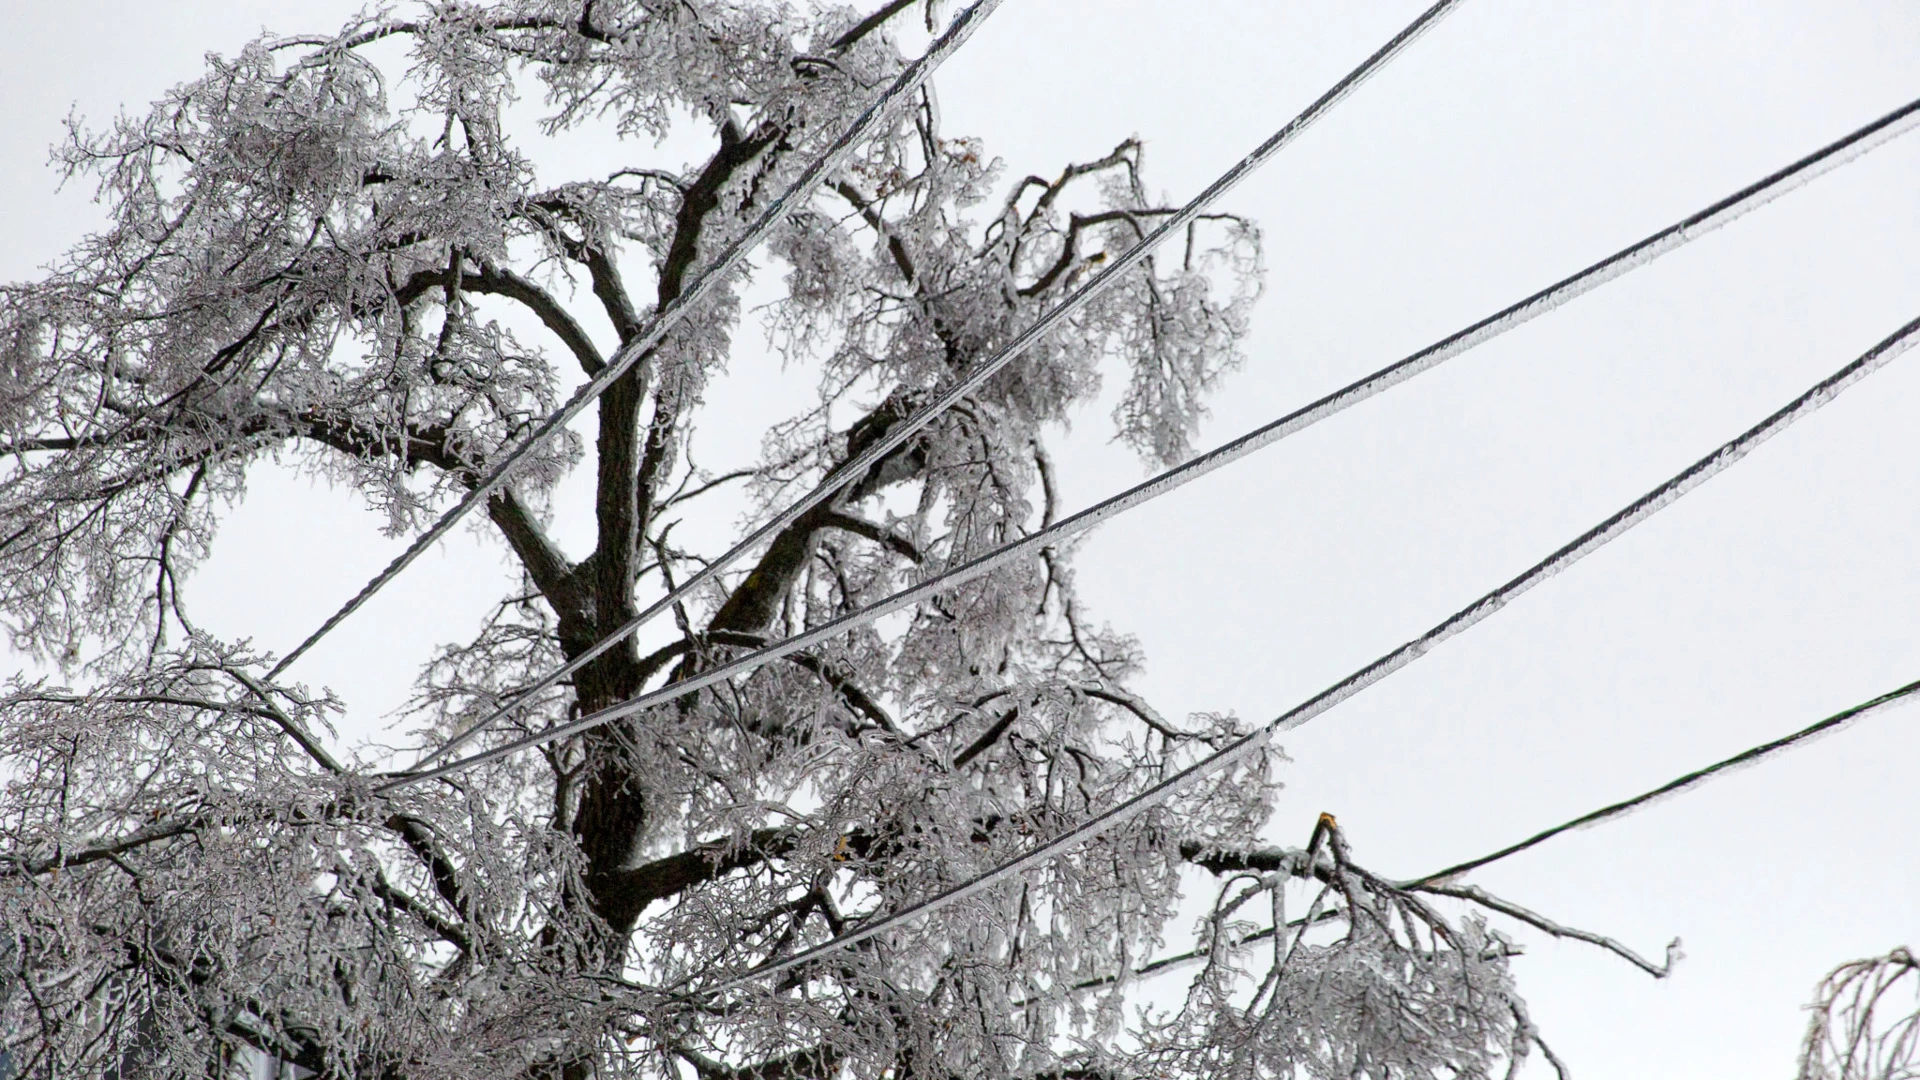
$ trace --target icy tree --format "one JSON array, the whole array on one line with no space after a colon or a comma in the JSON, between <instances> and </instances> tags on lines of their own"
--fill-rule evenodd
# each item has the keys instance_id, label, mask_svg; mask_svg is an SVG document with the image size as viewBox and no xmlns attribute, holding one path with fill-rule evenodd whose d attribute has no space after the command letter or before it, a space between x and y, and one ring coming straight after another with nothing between
<instances>
[{"instance_id":1,"label":"icy tree","mask_svg":"<svg viewBox=\"0 0 1920 1080\"><path fill-rule=\"evenodd\" d=\"M328 725L343 704L194 627L184 587L254 465L288 462L357 492L403 535L469 487L580 379L600 370L902 68L898 24L937 15L908 0L869 12L735 0L500 0L368 17L332 35L260 39L107 130L76 130L59 155L69 174L96 179L111 221L36 280L0 292L0 605L16 646L60 670L61 680L17 681L0 704L4 1037L15 1076L227 1077L267 1056L326 1077L1311 1077L1497 1076L1536 1039L1508 977L1509 942L1468 908L1546 923L1458 886L1401 887L1360 869L1328 821L1305 851L1253 847L1277 782L1263 758L923 923L766 980L726 981L996 865L1242 732L1232 717L1165 718L1125 688L1137 651L1076 602L1067 550L991 574L887 623L582 736L385 796L369 777L402 761L338 755ZM553 666L581 653L711 556L674 529L741 492L764 514L861 451L1163 216L1132 140L1099 159L1006 174L976 141L943 134L930 92L863 148L770 239L760 263L778 301L750 316L734 279L596 401L594 439L550 444L484 510L522 578L465 644L423 658L412 731L430 744L465 729ZM1055 513L1045 439L1112 380L1117 434L1153 463L1181 458L1209 390L1232 364L1259 281L1258 232L1246 221L1214 215L678 612L665 633L623 643L477 738L484 747L608 705L846 611L1039 526ZM762 336L819 388L765 435L757 464L717 476L699 468L704 389L737 343ZM616 128L636 165L602 177L548 177L541 139L588 125ZM550 537L553 485L591 469L593 549L569 552ZM543 126L521 131L515 100L544 102ZM699 140L691 165L662 150Z\"/></svg>"},{"instance_id":2,"label":"icy tree","mask_svg":"<svg viewBox=\"0 0 1920 1080\"><path fill-rule=\"evenodd\" d=\"M1813 1015L1802 1051L1798 1080L1913 1080L1920 1075L1920 964L1908 949L1896 948L1886 955L1843 964L1822 981L1811 1009Z\"/></svg>"}]
</instances>

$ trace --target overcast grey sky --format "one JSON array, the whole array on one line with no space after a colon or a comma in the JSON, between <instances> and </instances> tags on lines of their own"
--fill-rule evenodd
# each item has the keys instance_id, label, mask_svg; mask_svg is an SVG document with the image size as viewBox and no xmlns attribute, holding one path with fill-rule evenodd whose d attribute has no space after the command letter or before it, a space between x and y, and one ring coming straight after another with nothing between
<instances>
[{"instance_id":1,"label":"overcast grey sky","mask_svg":"<svg viewBox=\"0 0 1920 1080\"><path fill-rule=\"evenodd\" d=\"M1151 666L1140 688L1163 709L1271 717L1438 620L1753 422L1920 311L1920 142L1918 133L1430 375L1106 527L1081 549L1079 581L1097 616L1140 635ZM1244 370L1228 381L1200 444L1213 445L1404 354L1674 220L1920 94L1920 7L1886 1L1559 3L1472 0L1227 201L1265 227L1269 275ZM1378 687L1292 735L1275 839L1299 844L1322 809L1338 814L1365 862L1408 877L1488 850L1920 676L1920 356L1908 356L1625 539ZM1594 950L1536 940L1516 968L1546 1036L1582 1076L1690 1077L1788 1075L1813 983L1838 961L1920 943L1920 709L1892 713L1627 820L1564 838L1476 877L1497 893L1654 954L1678 934L1689 958L1662 984ZM1010 0L937 79L948 132L978 134L1015 176L1096 155L1132 133L1147 140L1148 182L1183 200L1413 16L1416 3ZM232 51L255 32L329 29L356 6L331 0L12 3L0 42L7 99L0 277L27 277L93 221L85 188L57 194L43 154L70 108L98 123L196 74L203 51ZM286 650L396 550L352 500L266 470L188 595L214 631ZM453 640L498 594L499 558L464 532L294 671L375 718L399 704L416 662L391 640ZM1067 506L1079 507L1141 476L1097 410L1076 424L1060 455ZM744 417L773 418L779 375L740 363L712 400ZM564 147L584 160L622 162L654 150L608 144Z\"/></svg>"}]
</instances>

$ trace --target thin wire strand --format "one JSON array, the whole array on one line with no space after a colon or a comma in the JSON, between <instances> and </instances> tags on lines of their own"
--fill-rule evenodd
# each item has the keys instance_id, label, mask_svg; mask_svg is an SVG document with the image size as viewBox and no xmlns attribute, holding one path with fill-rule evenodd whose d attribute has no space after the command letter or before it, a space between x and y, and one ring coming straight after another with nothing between
<instances>
[{"instance_id":1,"label":"thin wire strand","mask_svg":"<svg viewBox=\"0 0 1920 1080\"><path fill-rule=\"evenodd\" d=\"M1755 746L1722 760L1687 773L1653 789L1587 813L1495 851L1397 885L1401 890L1413 890L1447 881L1529 849L1566 832L1596 825L1634 812L1698 786L1722 772L1749 766L1820 736L1908 702L1920 689L1920 679L1823 719L1792 734ZM1130 971L1125 978L1148 976L1207 957L1209 950L1197 949L1156 959ZM1268 926L1235 941L1232 948L1243 947L1273 937L1276 928ZM1075 990L1094 989L1121 981L1119 976L1108 976L1074 985ZM1289 929L1305 925L1303 918L1286 923Z\"/></svg>"},{"instance_id":2,"label":"thin wire strand","mask_svg":"<svg viewBox=\"0 0 1920 1080\"><path fill-rule=\"evenodd\" d=\"M1479 623L1546 579L1555 576L1751 453L1753 449L1833 399L1840 392L1920 342L1920 318L1915 318L1794 400L1515 577L1433 627L1223 749L1023 854L971 879L820 944L720 981L706 993L719 994L794 968L922 918L989 889L1004 880L1045 863L1090 838L1128 820L1192 784L1255 754L1279 733L1297 728L1420 658L1437 645Z\"/></svg>"},{"instance_id":3,"label":"thin wire strand","mask_svg":"<svg viewBox=\"0 0 1920 1080\"><path fill-rule=\"evenodd\" d=\"M385 792L433 779L596 727L695 692L861 626L1063 541L1330 417L1527 322L1714 229L1920 124L1920 103L1918 99L1664 229L1421 350L1248 434L1038 531L818 627L755 650L706 671L569 722L436 767L415 769L379 785L375 791ZM468 731L493 721L557 678L551 675ZM462 739L455 739L421 763L428 764Z\"/></svg>"},{"instance_id":4,"label":"thin wire strand","mask_svg":"<svg viewBox=\"0 0 1920 1080\"><path fill-rule=\"evenodd\" d=\"M1464 0L1440 0L1180 209L1116 259L1108 261L1096 274L958 381L859 454L832 470L816 487L599 642L523 690L517 697L416 762L416 771L444 757L505 714L588 663L719 575L741 556L792 523L910 439L947 408L969 394L1085 304L1139 264L1158 244L1186 227L1236 185L1299 136Z\"/></svg>"},{"instance_id":5,"label":"thin wire strand","mask_svg":"<svg viewBox=\"0 0 1920 1080\"><path fill-rule=\"evenodd\" d=\"M1808 741L1904 703L1920 690L1920 679L1837 713L1793 733L1748 749L1720 761L1685 774L1648 791L1579 816L1496 851L1401 884L1401 889L1415 889L1452 879L1531 848L1564 833L1620 817L1693 788L1723 772L1755 764Z\"/></svg>"},{"instance_id":6,"label":"thin wire strand","mask_svg":"<svg viewBox=\"0 0 1920 1080\"><path fill-rule=\"evenodd\" d=\"M907 68L794 181L672 301L658 312L644 331L623 346L607 364L490 469L486 476L345 604L267 672L269 681L278 676L367 602L503 484L522 461L630 369L718 287L769 231L786 219L898 103L916 91L946 58L958 49L1003 0L977 0L955 18L944 34Z\"/></svg>"}]
</instances>

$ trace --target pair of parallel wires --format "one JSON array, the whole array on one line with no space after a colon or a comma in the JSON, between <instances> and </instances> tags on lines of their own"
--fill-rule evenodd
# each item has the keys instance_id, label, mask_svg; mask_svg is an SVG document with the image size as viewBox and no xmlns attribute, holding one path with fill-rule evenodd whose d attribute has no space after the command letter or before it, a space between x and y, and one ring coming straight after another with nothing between
<instances>
[{"instance_id":1,"label":"pair of parallel wires","mask_svg":"<svg viewBox=\"0 0 1920 1080\"><path fill-rule=\"evenodd\" d=\"M1652 260L1920 124L1918 99L1696 213L1440 341L1248 434L1046 528L807 632L775 642L703 672L585 716L462 758L435 764L496 721L614 646L868 470L1143 259L1157 243L1188 224L1462 2L1440 0L1155 230L869 448L830 472L819 485L652 606L425 757L413 770L380 781L372 790L381 795L471 768L629 716L753 670L1045 549L1382 392ZM800 966L948 907L1054 858L1206 777L1255 755L1273 736L1304 724L1482 620L1516 597L1627 531L1920 341L1920 319L1913 320L1779 410L1523 572L1430 629L1219 751L1017 857L933 896L806 949L719 981L705 992L719 994ZM679 321L724 282L752 248L811 194L856 145L965 41L1001 0L977 0L875 100L766 210L597 374L503 458L447 513L271 671L275 677L344 621L507 480L515 467L660 342ZM1598 823L1907 699L1920 689L1915 682L1805 729L1467 863L1419 880L1436 882L1516 853L1572 828Z\"/></svg>"}]
</instances>

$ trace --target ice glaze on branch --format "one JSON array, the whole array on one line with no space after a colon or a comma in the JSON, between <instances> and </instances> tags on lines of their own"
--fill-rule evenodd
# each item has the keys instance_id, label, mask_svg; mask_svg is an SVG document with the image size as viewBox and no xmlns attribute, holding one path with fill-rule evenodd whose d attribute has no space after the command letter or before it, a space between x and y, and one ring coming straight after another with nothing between
<instances>
[{"instance_id":1,"label":"ice glaze on branch","mask_svg":"<svg viewBox=\"0 0 1920 1080\"><path fill-rule=\"evenodd\" d=\"M36 929L60 957L34 969L59 1072L104 1071L137 1044L144 1067L204 1072L209 1044L259 1046L329 1076L663 1077L670 1056L709 1075L807 1075L830 1067L934 1076L1090 1071L1053 1054L1064 1003L1007 1013L994 1003L1082 981L1164 933L1184 859L1167 831L1102 848L915 941L858 950L740 1010L705 1011L635 992L790 953L1030 844L1132 790L1233 723L1204 717L1187 733L1123 688L1133 650L1075 608L1064 551L1042 566L1008 568L913 612L903 627L850 638L524 760L381 803L356 786L366 766L324 741L330 702L257 680L244 657L192 632L173 649L122 650L97 668L101 693L7 699L0 753L34 783L6 796L10 879L34 881L32 926L113 926L100 934ZM750 0L500 0L362 21L329 38L276 38L219 61L148 114L75 144L68 163L102 177L113 223L43 281L0 296L0 440L14 449L0 478L0 581L57 580L65 591L0 591L0 610L51 650L100 638L135 610L182 603L179 588L257 463L277 453L363 495L399 532L461 490L568 390L568 372L594 373L734 235L903 63L886 30L915 5L787 11ZM706 449L735 419L713 414L704 390L723 365L749 371L739 282L711 298L602 396L592 439L555 447L488 501L488 521L514 566L503 601L469 640L430 657L412 724L457 727L626 621L642 590L700 563L714 529L669 531L698 513L725 529L738 509L692 498L733 476L760 507L858 454L1031 320L1148 215L1136 142L1015 197L998 221L970 216L1000 185L982 146L943 134L928 91L782 227L757 275L786 275L765 321L780 361L817 371L819 392L764 434L759 458ZM1197 232L1194 260L1131 279L775 539L751 567L688 599L679 637L613 648L514 717L521 732L623 698L1032 529L1045 434L1116 371L1132 388L1123 433L1190 430L1205 382L1231 363L1256 269L1252 232L1224 219ZM541 176L540 141L504 122L509 91L547 100L549 134L608 117L634 159L608 179ZM1221 848L1259 822L1267 776L1233 774L1184 807L1183 836ZM569 553L546 494L589 455L592 551ZM178 939L206 958L197 981L175 979L154 951L128 969L100 941ZM229 679L245 672L264 706L227 710L192 678ZM708 140L690 164L649 149L671 128ZM137 999L146 1013L99 1012L100 1001ZM57 981L54 969L87 971L98 989Z\"/></svg>"}]
</instances>

